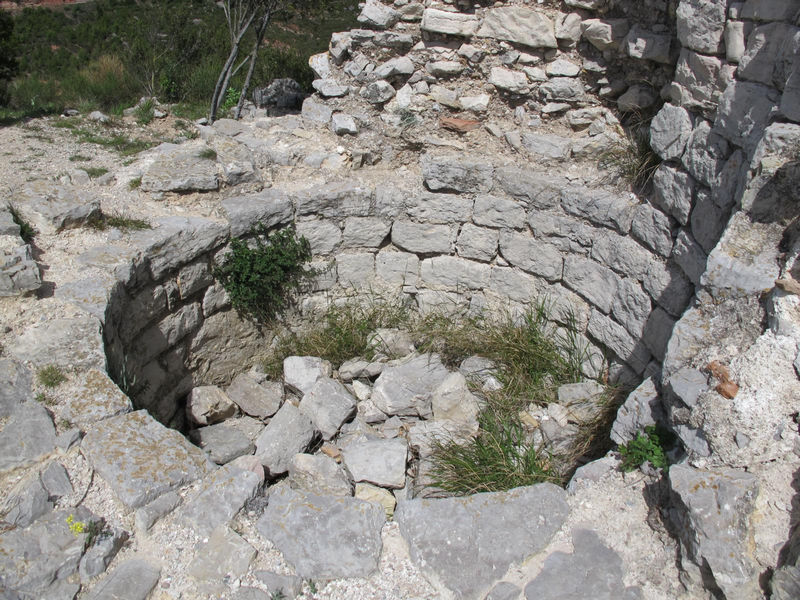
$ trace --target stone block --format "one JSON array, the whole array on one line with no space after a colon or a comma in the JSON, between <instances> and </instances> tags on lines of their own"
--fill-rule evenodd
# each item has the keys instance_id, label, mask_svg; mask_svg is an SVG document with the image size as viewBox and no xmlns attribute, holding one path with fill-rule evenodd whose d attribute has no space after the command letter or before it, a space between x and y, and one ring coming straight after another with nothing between
<instances>
[{"instance_id":1,"label":"stone block","mask_svg":"<svg viewBox=\"0 0 800 600\"><path fill-rule=\"evenodd\" d=\"M562 191L561 200L562 208L569 214L587 219L593 223L614 229L625 235L630 231L635 209L637 205L629 196L617 194L609 191L573 186L569 186Z\"/></svg>"},{"instance_id":2,"label":"stone block","mask_svg":"<svg viewBox=\"0 0 800 600\"><path fill-rule=\"evenodd\" d=\"M450 35L470 38L478 29L479 21L476 16L467 14L429 8L424 10L422 15L421 30L425 32Z\"/></svg>"},{"instance_id":3,"label":"stone block","mask_svg":"<svg viewBox=\"0 0 800 600\"><path fill-rule=\"evenodd\" d=\"M673 242L669 217L647 203L643 203L636 207L631 228L632 235L646 246L663 257L667 257L671 254Z\"/></svg>"},{"instance_id":4,"label":"stone block","mask_svg":"<svg viewBox=\"0 0 800 600\"><path fill-rule=\"evenodd\" d=\"M611 313L616 321L623 325L630 334L637 338L641 337L644 326L651 312L651 303L649 295L642 290L638 283L628 277L620 281L612 306Z\"/></svg>"},{"instance_id":5,"label":"stone block","mask_svg":"<svg viewBox=\"0 0 800 600\"><path fill-rule=\"evenodd\" d=\"M491 266L485 264L472 261L463 258L448 256L440 256L422 260L420 267L420 280L430 288L461 292L468 289L481 289L488 284Z\"/></svg>"},{"instance_id":6,"label":"stone block","mask_svg":"<svg viewBox=\"0 0 800 600\"><path fill-rule=\"evenodd\" d=\"M507 261L525 271L544 278L551 282L561 280L563 267L563 258L556 248L550 244L522 234L502 232L500 236L500 252Z\"/></svg>"},{"instance_id":7,"label":"stone block","mask_svg":"<svg viewBox=\"0 0 800 600\"><path fill-rule=\"evenodd\" d=\"M342 231L336 224L326 220L312 220L310 221L301 221L297 222L296 227L298 237L305 237L309 242L313 255L327 255L332 253L340 244L342 237Z\"/></svg>"},{"instance_id":8,"label":"stone block","mask_svg":"<svg viewBox=\"0 0 800 600\"><path fill-rule=\"evenodd\" d=\"M762 84L744 81L735 81L727 87L719 100L719 106L713 130L734 144L748 149L755 145L765 128L779 98L778 92Z\"/></svg>"},{"instance_id":9,"label":"stone block","mask_svg":"<svg viewBox=\"0 0 800 600\"><path fill-rule=\"evenodd\" d=\"M621 274L643 280L652 259L651 254L631 237L627 236L621 236L609 230L600 230L596 233L590 254L591 258Z\"/></svg>"},{"instance_id":10,"label":"stone block","mask_svg":"<svg viewBox=\"0 0 800 600\"><path fill-rule=\"evenodd\" d=\"M472 192L491 192L492 184L493 166L480 158L466 157L453 155L445 156L434 156L427 154L421 158L421 164L424 183L430 191L454 191L459 193Z\"/></svg>"},{"instance_id":11,"label":"stone block","mask_svg":"<svg viewBox=\"0 0 800 600\"><path fill-rule=\"evenodd\" d=\"M458 237L457 248L459 256L465 258L489 262L497 255L499 234L496 230L480 227L467 223L462 226Z\"/></svg>"},{"instance_id":12,"label":"stone block","mask_svg":"<svg viewBox=\"0 0 800 600\"><path fill-rule=\"evenodd\" d=\"M436 389L447 376L448 372L437 355L426 354L401 360L399 364L386 367L376 381L371 398L376 407L387 415L416 416L427 418L432 416L431 402L432 396Z\"/></svg>"},{"instance_id":13,"label":"stone block","mask_svg":"<svg viewBox=\"0 0 800 600\"><path fill-rule=\"evenodd\" d=\"M312 421L297 408L289 402L285 402L281 408L272 419L256 441L256 455L272 477L283 474L287 472L292 458L295 454L305 452L311 445L317 434L316 429Z\"/></svg>"},{"instance_id":14,"label":"stone block","mask_svg":"<svg viewBox=\"0 0 800 600\"><path fill-rule=\"evenodd\" d=\"M687 110L681 107L666 103L651 121L650 130L650 144L654 151L664 160L680 158L692 132L692 121Z\"/></svg>"},{"instance_id":15,"label":"stone block","mask_svg":"<svg viewBox=\"0 0 800 600\"><path fill-rule=\"evenodd\" d=\"M663 210L672 216L682 225L687 225L692 207L695 183L692 177L683 170L662 163L656 171L653 177L654 199Z\"/></svg>"},{"instance_id":16,"label":"stone block","mask_svg":"<svg viewBox=\"0 0 800 600\"><path fill-rule=\"evenodd\" d=\"M681 229L675 241L673 252L673 259L677 265L681 268L692 283L697 286L705 270L707 256L700 246L686 229Z\"/></svg>"},{"instance_id":17,"label":"stone block","mask_svg":"<svg viewBox=\"0 0 800 600\"><path fill-rule=\"evenodd\" d=\"M793 66L797 60L796 55L797 51L800 46L800 28L787 23L775 22L755 27L748 37L745 52L739 61L737 75L741 79L757 82L782 91L792 71Z\"/></svg>"},{"instance_id":18,"label":"stone block","mask_svg":"<svg viewBox=\"0 0 800 600\"><path fill-rule=\"evenodd\" d=\"M723 0L685 0L680 3L676 13L678 38L682 45L698 52L709 54L715 54L719 53L726 20L727 1Z\"/></svg>"},{"instance_id":19,"label":"stone block","mask_svg":"<svg viewBox=\"0 0 800 600\"><path fill-rule=\"evenodd\" d=\"M628 33L623 43L626 52L630 57L645 60L649 60L664 64L670 64L670 56L671 36L667 35L654 33L643 28L635 24Z\"/></svg>"},{"instance_id":20,"label":"stone block","mask_svg":"<svg viewBox=\"0 0 800 600\"><path fill-rule=\"evenodd\" d=\"M368 0L365 4L357 18L358 22L367 28L381 30L389 29L395 25L400 19L400 13L392 8L376 0Z\"/></svg>"},{"instance_id":21,"label":"stone block","mask_svg":"<svg viewBox=\"0 0 800 600\"><path fill-rule=\"evenodd\" d=\"M581 24L582 34L583 38L589 42L600 51L619 48L629 31L629 22L625 19L596 19L585 19Z\"/></svg>"},{"instance_id":22,"label":"stone block","mask_svg":"<svg viewBox=\"0 0 800 600\"><path fill-rule=\"evenodd\" d=\"M727 86L730 73L724 69L721 59L716 57L703 55L684 48L680 53L674 76L674 83L670 92L671 98L674 103L690 109L698 109L702 110L716 104L722 91Z\"/></svg>"},{"instance_id":23,"label":"stone block","mask_svg":"<svg viewBox=\"0 0 800 600\"><path fill-rule=\"evenodd\" d=\"M589 335L610 350L626 363L638 374L643 373L650 360L650 353L642 342L629 335L625 328L596 310L593 310L589 321L588 330Z\"/></svg>"},{"instance_id":24,"label":"stone block","mask_svg":"<svg viewBox=\"0 0 800 600\"><path fill-rule=\"evenodd\" d=\"M455 194L431 193L423 193L407 200L406 211L409 217L421 223L451 223L458 224L469 220L471 216L473 203L471 198Z\"/></svg>"},{"instance_id":25,"label":"stone block","mask_svg":"<svg viewBox=\"0 0 800 600\"><path fill-rule=\"evenodd\" d=\"M495 169L495 180L502 190L531 209L543 210L557 206L559 202L562 188L569 183L561 178L533 173L528 170L510 166L503 166ZM483 212L476 207L484 205L479 195L476 199L475 219ZM513 225L514 229L520 225ZM504 216L504 221L509 220ZM476 223L481 224L477 219Z\"/></svg>"},{"instance_id":26,"label":"stone block","mask_svg":"<svg viewBox=\"0 0 800 600\"><path fill-rule=\"evenodd\" d=\"M342 248L349 248L358 247L369 248L378 248L390 233L391 228L391 224L383 219L372 217L350 217L345 220L342 241Z\"/></svg>"},{"instance_id":27,"label":"stone block","mask_svg":"<svg viewBox=\"0 0 800 600\"><path fill-rule=\"evenodd\" d=\"M564 285L578 294L606 314L610 312L620 284L620 278L608 268L588 259L577 256L569 256L565 259L564 268Z\"/></svg>"},{"instance_id":28,"label":"stone block","mask_svg":"<svg viewBox=\"0 0 800 600\"><path fill-rule=\"evenodd\" d=\"M454 240L454 231L452 227L444 224L433 224L429 225L419 224L409 221L395 221L392 227L391 239L393 244L402 249L414 253L427 254L431 253L444 254L450 254L451 245Z\"/></svg>"},{"instance_id":29,"label":"stone block","mask_svg":"<svg viewBox=\"0 0 800 600\"><path fill-rule=\"evenodd\" d=\"M486 37L510 42L536 48L558 48L554 32L554 23L543 13L524 6L507 6L496 8L490 8L486 13L482 24L477 33L477 37Z\"/></svg>"},{"instance_id":30,"label":"stone block","mask_svg":"<svg viewBox=\"0 0 800 600\"><path fill-rule=\"evenodd\" d=\"M688 304L694 292L694 287L678 266L673 263L668 264L658 261L652 261L643 282L644 289L648 292L655 302L661 306L670 314L674 316L680 316Z\"/></svg>"},{"instance_id":31,"label":"stone block","mask_svg":"<svg viewBox=\"0 0 800 600\"><path fill-rule=\"evenodd\" d=\"M357 400L337 381L326 376L317 380L312 387L303 397L299 405L300 411L310 418L325 440L330 440L337 434L341 426L355 415Z\"/></svg>"},{"instance_id":32,"label":"stone block","mask_svg":"<svg viewBox=\"0 0 800 600\"><path fill-rule=\"evenodd\" d=\"M377 277L388 283L399 286L407 285L412 286L416 285L419 268L419 258L414 254L405 252L381 251L375 256L375 265Z\"/></svg>"},{"instance_id":33,"label":"stone block","mask_svg":"<svg viewBox=\"0 0 800 600\"><path fill-rule=\"evenodd\" d=\"M354 288L358 288L370 285L375 275L375 258L373 254L369 253L341 253L336 256L336 266L340 285Z\"/></svg>"},{"instance_id":34,"label":"stone block","mask_svg":"<svg viewBox=\"0 0 800 600\"><path fill-rule=\"evenodd\" d=\"M296 454L293 458L289 467L288 483L291 488L302 492L343 497L349 497L353 495L353 480L347 471L333 459L323 454L314 455L304 454Z\"/></svg>"}]
</instances>

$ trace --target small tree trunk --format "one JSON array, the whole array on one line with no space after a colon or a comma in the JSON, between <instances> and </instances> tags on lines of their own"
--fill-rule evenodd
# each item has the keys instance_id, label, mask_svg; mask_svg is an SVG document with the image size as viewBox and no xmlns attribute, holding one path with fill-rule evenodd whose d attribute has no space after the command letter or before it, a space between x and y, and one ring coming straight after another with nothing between
<instances>
[{"instance_id":1,"label":"small tree trunk","mask_svg":"<svg viewBox=\"0 0 800 600\"><path fill-rule=\"evenodd\" d=\"M216 119L218 111L232 74L233 66L238 56L240 44L247 30L250 26L255 17L255 11L250 14L233 40L231 51L217 81L212 98L209 117L209 123L213 123Z\"/></svg>"},{"instance_id":2,"label":"small tree trunk","mask_svg":"<svg viewBox=\"0 0 800 600\"><path fill-rule=\"evenodd\" d=\"M261 20L256 33L256 37L250 57L250 63L240 96L236 109L234 118L239 121L242 108L245 102L254 70L258 52L263 41L264 35L271 16L270 10L267 10Z\"/></svg>"}]
</instances>

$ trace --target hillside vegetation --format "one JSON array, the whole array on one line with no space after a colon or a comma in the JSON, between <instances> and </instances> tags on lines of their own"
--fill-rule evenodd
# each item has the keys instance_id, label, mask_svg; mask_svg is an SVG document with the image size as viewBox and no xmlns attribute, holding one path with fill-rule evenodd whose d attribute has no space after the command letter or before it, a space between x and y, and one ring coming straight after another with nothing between
<instances>
[{"instance_id":1,"label":"hillside vegetation","mask_svg":"<svg viewBox=\"0 0 800 600\"><path fill-rule=\"evenodd\" d=\"M69 107L89 110L97 108L116 113L135 103L140 96L156 96L161 102L184 103L196 114L204 111L229 49L229 35L222 10L212 0L181 0L173 2L156 2L148 0L100 0L56 9L26 8L12 16L13 28L6 36L4 50L17 58L16 75L11 69L4 71L7 85L0 87L0 104L7 116L28 116L57 112ZM269 27L254 75L254 85L261 86L278 77L292 77L308 89L313 75L307 63L308 56L326 49L332 32L351 28L355 22L355 2L344 0L316 0L312 2L294 3L285 11L275 15ZM234 92L240 87L245 68L231 82Z\"/></svg>"}]
</instances>

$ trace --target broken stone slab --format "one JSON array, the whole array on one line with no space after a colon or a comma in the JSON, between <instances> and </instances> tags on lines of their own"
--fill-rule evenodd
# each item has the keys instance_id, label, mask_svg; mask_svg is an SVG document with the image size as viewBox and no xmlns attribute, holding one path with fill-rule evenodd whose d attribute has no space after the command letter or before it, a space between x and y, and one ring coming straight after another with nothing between
<instances>
[{"instance_id":1,"label":"broken stone slab","mask_svg":"<svg viewBox=\"0 0 800 600\"><path fill-rule=\"evenodd\" d=\"M202 426L217 423L232 417L236 414L236 406L220 388L213 386L201 386L193 388L187 397L186 406L187 417L196 424Z\"/></svg>"},{"instance_id":2,"label":"broken stone slab","mask_svg":"<svg viewBox=\"0 0 800 600\"><path fill-rule=\"evenodd\" d=\"M0 362L0 417L10 416L18 406L31 399L32 395L32 372L21 363L11 358L2 358Z\"/></svg>"},{"instance_id":3,"label":"broken stone slab","mask_svg":"<svg viewBox=\"0 0 800 600\"><path fill-rule=\"evenodd\" d=\"M284 380L286 385L303 395L309 392L317 380L323 377L330 377L332 370L331 366L329 362L317 357L309 357L292 356L285 358L283 364Z\"/></svg>"},{"instance_id":4,"label":"broken stone slab","mask_svg":"<svg viewBox=\"0 0 800 600\"><path fill-rule=\"evenodd\" d=\"M477 30L480 22L476 16L457 12L446 11L430 8L426 8L422 15L421 30L426 32L450 35L470 38Z\"/></svg>"},{"instance_id":5,"label":"broken stone slab","mask_svg":"<svg viewBox=\"0 0 800 600\"><path fill-rule=\"evenodd\" d=\"M483 22L477 33L477 37L485 37L520 44L534 48L557 48L557 43L554 31L554 23L544 13L522 6L506 6L508 7L491 8L486 12Z\"/></svg>"},{"instance_id":6,"label":"broken stone slab","mask_svg":"<svg viewBox=\"0 0 800 600\"><path fill-rule=\"evenodd\" d=\"M79 564L79 575L81 581L84 585L93 578L105 572L109 564L117 554L129 537L127 531L113 527L105 527L95 538L92 545L88 547Z\"/></svg>"},{"instance_id":7,"label":"broken stone slab","mask_svg":"<svg viewBox=\"0 0 800 600\"><path fill-rule=\"evenodd\" d=\"M49 464L39 475L40 479L50 498L58 499L73 492L73 488L66 470L60 462L54 461Z\"/></svg>"},{"instance_id":8,"label":"broken stone slab","mask_svg":"<svg viewBox=\"0 0 800 600\"><path fill-rule=\"evenodd\" d=\"M665 422L666 415L659 395L652 377L642 382L634 391L629 394L624 403L617 412L610 434L611 440L618 444L624 444L635 438L638 433L643 431L645 427Z\"/></svg>"},{"instance_id":9,"label":"broken stone slab","mask_svg":"<svg viewBox=\"0 0 800 600\"><path fill-rule=\"evenodd\" d=\"M134 523L138 532L142 533L146 532L160 519L173 511L182 501L181 496L175 492L167 492L149 503L137 509L134 514Z\"/></svg>"},{"instance_id":10,"label":"broken stone slab","mask_svg":"<svg viewBox=\"0 0 800 600\"><path fill-rule=\"evenodd\" d=\"M314 122L323 124L327 124L330 120L333 113L332 109L324 104L319 102L312 97L308 97L303 101L301 114L304 119Z\"/></svg>"},{"instance_id":11,"label":"broken stone slab","mask_svg":"<svg viewBox=\"0 0 800 600\"><path fill-rule=\"evenodd\" d=\"M680 464L670 467L669 478L673 499L669 514L681 537L681 559L685 569L695 563L695 578L704 571L730 600L737 600L756 597L760 594L759 585L759 565L754 554L753 529L750 524L759 490L759 482L756 476L739 470L731 469L703 470Z\"/></svg>"},{"instance_id":12,"label":"broken stone slab","mask_svg":"<svg viewBox=\"0 0 800 600\"><path fill-rule=\"evenodd\" d=\"M35 402L29 401L16 407L0 434L0 471L32 464L55 449L58 441L52 417L45 407Z\"/></svg>"},{"instance_id":13,"label":"broken stone slab","mask_svg":"<svg viewBox=\"0 0 800 600\"><path fill-rule=\"evenodd\" d=\"M382 104L387 102L393 98L396 94L394 87L387 81L382 79L377 81L370 83L361 90L360 95L363 98L368 102L372 104Z\"/></svg>"},{"instance_id":14,"label":"broken stone slab","mask_svg":"<svg viewBox=\"0 0 800 600\"><path fill-rule=\"evenodd\" d=\"M689 0L682 3L676 12L677 35L680 42L683 46L704 54L718 54L720 50L726 19L726 3L702 0Z\"/></svg>"},{"instance_id":15,"label":"broken stone slab","mask_svg":"<svg viewBox=\"0 0 800 600\"><path fill-rule=\"evenodd\" d=\"M189 443L179 432L165 427L156 421L144 409L124 415L110 418L96 423L83 440L81 450L98 474L103 477L122 502L130 508L137 508L182 485L203 477L215 469L202 450Z\"/></svg>"},{"instance_id":16,"label":"broken stone slab","mask_svg":"<svg viewBox=\"0 0 800 600\"><path fill-rule=\"evenodd\" d=\"M256 456L267 470L269 475L273 477L287 472L292 459L295 454L305 452L317 436L317 432L312 421L296 407L289 402L285 402L260 435L256 441Z\"/></svg>"},{"instance_id":17,"label":"broken stone slab","mask_svg":"<svg viewBox=\"0 0 800 600\"><path fill-rule=\"evenodd\" d=\"M524 95L530 93L530 88L527 76L522 72L500 67L492 67L488 82L500 91L511 94Z\"/></svg>"},{"instance_id":18,"label":"broken stone slab","mask_svg":"<svg viewBox=\"0 0 800 600\"><path fill-rule=\"evenodd\" d=\"M426 354L403 360L399 364L385 368L376 381L371 398L376 407L387 415L419 416L426 417L432 416L431 402L433 394L449 373L442 363L440 357L434 354Z\"/></svg>"},{"instance_id":19,"label":"broken stone slab","mask_svg":"<svg viewBox=\"0 0 800 600\"><path fill-rule=\"evenodd\" d=\"M246 414L260 419L264 419L275 414L283 401L283 387L279 382L265 381L260 382L255 380L252 375L244 372L235 377L226 391L229 398Z\"/></svg>"},{"instance_id":20,"label":"broken stone slab","mask_svg":"<svg viewBox=\"0 0 800 600\"><path fill-rule=\"evenodd\" d=\"M268 228L287 223L292 219L293 209L291 200L283 191L273 188L269 188L257 194L244 196L238 196L222 200L221 205L225 215L230 223L230 233L232 237L240 237L250 232L255 225L262 224Z\"/></svg>"},{"instance_id":21,"label":"broken stone slab","mask_svg":"<svg viewBox=\"0 0 800 600\"><path fill-rule=\"evenodd\" d=\"M21 528L26 527L43 515L51 511L54 506L49 500L49 494L38 476L30 478L25 482L18 484L6 499L3 509L7 511L4 517L4 521Z\"/></svg>"},{"instance_id":22,"label":"broken stone slab","mask_svg":"<svg viewBox=\"0 0 800 600\"><path fill-rule=\"evenodd\" d=\"M135 558L127 560L119 565L102 581L95 586L91 593L87 596L87 600L146 600L152 590L156 585L160 577L160 568L156 567L144 560Z\"/></svg>"},{"instance_id":23,"label":"broken stone slab","mask_svg":"<svg viewBox=\"0 0 800 600\"><path fill-rule=\"evenodd\" d=\"M681 157L692 132L692 122L688 110L666 102L650 123L650 145L663 160L677 159Z\"/></svg>"},{"instance_id":24,"label":"broken stone slab","mask_svg":"<svg viewBox=\"0 0 800 600\"><path fill-rule=\"evenodd\" d=\"M79 589L76 584L67 595L64 587L68 578L77 573L80 559L83 554L87 534L74 535L67 520L71 515L73 522L89 523L95 521L95 515L83 506L53 512L36 521L27 528L14 528L0 534L0 572L2 576L3 591L12 594L9 598L73 598Z\"/></svg>"},{"instance_id":25,"label":"broken stone slab","mask_svg":"<svg viewBox=\"0 0 800 600\"><path fill-rule=\"evenodd\" d=\"M459 193L478 192L491 192L492 184L493 166L485 161L477 158L451 155L447 156L437 156L426 154L420 159L424 183L428 189L435 192L444 191L451 191Z\"/></svg>"},{"instance_id":26,"label":"broken stone slab","mask_svg":"<svg viewBox=\"0 0 800 600\"><path fill-rule=\"evenodd\" d=\"M224 465L238 457L254 453L255 446L252 440L244 433L231 424L229 421L193 430L189 435L189 439L207 453L211 461L219 465Z\"/></svg>"},{"instance_id":27,"label":"broken stone slab","mask_svg":"<svg viewBox=\"0 0 800 600\"><path fill-rule=\"evenodd\" d=\"M407 442L401 438L385 439L366 440L349 444L343 451L343 461L352 475L355 482L367 482L383 487L398 489L404 487L408 452Z\"/></svg>"},{"instance_id":28,"label":"broken stone slab","mask_svg":"<svg viewBox=\"0 0 800 600\"><path fill-rule=\"evenodd\" d=\"M586 19L581 24L582 36L600 51L608 49L615 49L619 47L629 31L629 22L625 19Z\"/></svg>"},{"instance_id":29,"label":"broken stone slab","mask_svg":"<svg viewBox=\"0 0 800 600\"><path fill-rule=\"evenodd\" d=\"M268 571L259 570L252 573L256 579L267 587L269 592L275 594L282 593L286 596L288 600L291 600L301 593L304 582L301 577L290 575L281 575Z\"/></svg>"},{"instance_id":30,"label":"broken stone slab","mask_svg":"<svg viewBox=\"0 0 800 600\"><path fill-rule=\"evenodd\" d=\"M26 222L30 223L35 229L43 233L52 234L62 230L83 226L92 219L100 216L100 201L87 195L85 191L69 186L41 180L25 184L22 188L15 192L12 203Z\"/></svg>"},{"instance_id":31,"label":"broken stone slab","mask_svg":"<svg viewBox=\"0 0 800 600\"><path fill-rule=\"evenodd\" d=\"M400 13L392 8L376 0L368 0L365 4L357 18L358 22L367 28L372 29L384 30L392 28L400 19Z\"/></svg>"},{"instance_id":32,"label":"broken stone slab","mask_svg":"<svg viewBox=\"0 0 800 600\"><path fill-rule=\"evenodd\" d=\"M18 236L0 235L0 297L20 296L38 290L41 286L41 276L39 266L33 259L30 245L23 243Z\"/></svg>"},{"instance_id":33,"label":"broken stone slab","mask_svg":"<svg viewBox=\"0 0 800 600\"><path fill-rule=\"evenodd\" d=\"M396 504L396 500L393 494L386 489L366 483L358 483L355 487L354 497L378 505L385 511L387 519L391 519L393 515Z\"/></svg>"},{"instance_id":34,"label":"broken stone slab","mask_svg":"<svg viewBox=\"0 0 800 600\"><path fill-rule=\"evenodd\" d=\"M564 490L552 484L544 483L533 486L517 488L506 492L483 493L461 498L416 499L399 502L395 515L401 534L408 544L412 560L444 597L454 595L467 600L484 598L496 581L503 577L511 563L521 561L546 547L552 537L561 527L569 512Z\"/></svg>"},{"instance_id":35,"label":"broken stone slab","mask_svg":"<svg viewBox=\"0 0 800 600\"><path fill-rule=\"evenodd\" d=\"M299 409L312 420L316 428L325 440L330 440L337 434L342 424L353 417L356 412L357 401L340 382L328 377L322 377L316 381L309 391L304 395L299 405Z\"/></svg>"},{"instance_id":36,"label":"broken stone slab","mask_svg":"<svg viewBox=\"0 0 800 600\"><path fill-rule=\"evenodd\" d=\"M8 350L17 358L41 366L52 364L65 369L83 369L92 368L104 371L106 361L101 331L101 322L96 318L88 314L70 318L59 318L29 326L14 342L8 346Z\"/></svg>"},{"instance_id":37,"label":"broken stone slab","mask_svg":"<svg viewBox=\"0 0 800 600\"><path fill-rule=\"evenodd\" d=\"M464 375L458 371L449 374L435 390L431 398L434 420L448 420L477 426L477 420L480 409L480 401L470 390Z\"/></svg>"},{"instance_id":38,"label":"broken stone slab","mask_svg":"<svg viewBox=\"0 0 800 600\"><path fill-rule=\"evenodd\" d=\"M575 528L572 533L574 552L570 554L555 551L546 558L541 572L525 586L525 599L530 600L555 600L563 598L591 598L599 600L637 600L643 598L639 587L625 587L622 559L616 552L604 544L594 531Z\"/></svg>"},{"instance_id":39,"label":"broken stone slab","mask_svg":"<svg viewBox=\"0 0 800 600\"><path fill-rule=\"evenodd\" d=\"M358 125L352 116L344 113L335 113L332 117L331 124L331 128L334 133L338 135L357 135L359 131Z\"/></svg>"},{"instance_id":40,"label":"broken stone slab","mask_svg":"<svg viewBox=\"0 0 800 600\"><path fill-rule=\"evenodd\" d=\"M288 483L292 489L322 495L340 496L347 497L353 495L353 482L347 471L332 458L323 454L313 455L299 453L294 456L289 467Z\"/></svg>"},{"instance_id":41,"label":"broken stone slab","mask_svg":"<svg viewBox=\"0 0 800 600\"><path fill-rule=\"evenodd\" d=\"M233 464L228 464L218 469L205 478L196 496L185 503L180 513L180 520L201 536L208 536L216 527L228 524L235 516L248 500L252 499L260 488L262 480L256 473Z\"/></svg>"},{"instance_id":42,"label":"broken stone slab","mask_svg":"<svg viewBox=\"0 0 800 600\"><path fill-rule=\"evenodd\" d=\"M658 34L647 30L635 24L628 33L623 43L625 50L629 57L645 60L650 60L664 64L670 64L670 49L672 38L670 35Z\"/></svg>"},{"instance_id":43,"label":"broken stone slab","mask_svg":"<svg viewBox=\"0 0 800 600\"><path fill-rule=\"evenodd\" d=\"M258 531L281 551L285 560L293 566L297 575L304 578L323 579L346 577L368 577L377 569L382 545L380 533L386 517L384 511L380 506L350 497L319 496L295 491L286 486L277 486L270 491L268 506L256 525Z\"/></svg>"},{"instance_id":44,"label":"broken stone slab","mask_svg":"<svg viewBox=\"0 0 800 600\"><path fill-rule=\"evenodd\" d=\"M216 160L201 157L202 153L208 147L204 144L181 144L163 143L154 150L154 160L142 176L140 189L149 192L173 192L210 191L218 189L219 185L218 169Z\"/></svg>"},{"instance_id":45,"label":"broken stone slab","mask_svg":"<svg viewBox=\"0 0 800 600\"><path fill-rule=\"evenodd\" d=\"M225 578L238 578L243 576L256 556L257 550L238 534L225 525L220 525L211 532L206 543L202 544L197 551L194 558L187 568L187 574L195 580L217 582L221 581Z\"/></svg>"}]
</instances>

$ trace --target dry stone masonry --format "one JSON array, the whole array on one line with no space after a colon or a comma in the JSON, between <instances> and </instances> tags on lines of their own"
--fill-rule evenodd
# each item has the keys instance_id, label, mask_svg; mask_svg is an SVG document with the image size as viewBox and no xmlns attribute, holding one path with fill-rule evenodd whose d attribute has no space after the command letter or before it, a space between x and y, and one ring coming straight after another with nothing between
<instances>
[{"instance_id":1,"label":"dry stone masonry","mask_svg":"<svg viewBox=\"0 0 800 600\"><path fill-rule=\"evenodd\" d=\"M97 185L75 172L56 181L47 176L17 185L0 208L0 308L14 317L0 333L0 595L11 598L219 598L263 600L272 592L311 598L307 579L318 581L321 597L748 599L796 599L800 585L796 479L800 463L798 421L800 324L797 205L800 176L800 6L796 0L552 0L472 6L460 2L368 1L360 5L359 29L333 34L328 51L312 57L314 95L283 79L259 91L244 120L197 124L198 139L160 145ZM337 368L316 357L290 357L278 382L252 367L277 332L241 319L212 272L233 237L247 236L258 222L273 230L291 225L310 242L318 274L285 322L294 327L340 298L375 293L404 297L424 312L441 311L454 317L522 311L546 298L559 328L576 325L587 381L559 388L558 401L522 415L537 440L557 450L571 447L581 423L594 418L605 380L634 388L619 410L609 436L621 445L651 424L666 427L680 439L671 469L621 473L618 452L579 467L565 491L552 483L452 499L428 487L431 449L438 438L468 439L476 430L480 399L469 383L490 391L500 385L490 361L473 356L452 371L435 355L418 354L402 331L377 331L380 360L354 357ZM637 112L651 113L650 145L661 160L648 193L633 193L597 160L624 140L620 123ZM153 229L75 236L109 204L111 195L129 198L130 211L145 210ZM45 404L34 373L48 363L66 369L69 381ZM20 218L38 230L35 244L23 242Z\"/></svg>"}]
</instances>

